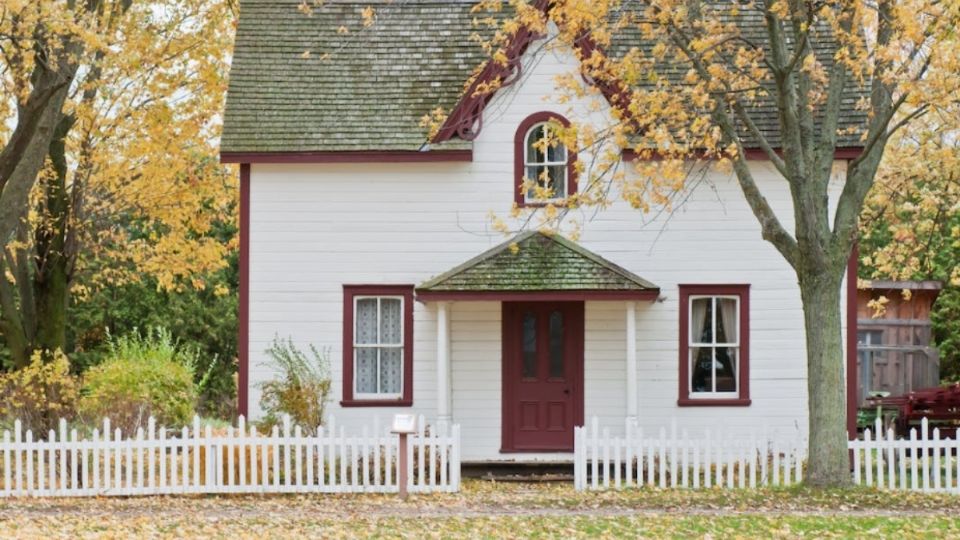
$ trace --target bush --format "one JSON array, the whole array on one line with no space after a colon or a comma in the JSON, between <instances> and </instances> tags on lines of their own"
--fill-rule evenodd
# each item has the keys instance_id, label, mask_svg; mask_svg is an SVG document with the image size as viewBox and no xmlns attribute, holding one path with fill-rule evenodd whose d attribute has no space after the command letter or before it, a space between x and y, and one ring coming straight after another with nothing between
<instances>
[{"instance_id":1,"label":"bush","mask_svg":"<svg viewBox=\"0 0 960 540\"><path fill-rule=\"evenodd\" d=\"M18 370L0 375L0 416L5 424L11 424L18 418L22 421L24 429L32 429L38 437L56 426L61 417L70 420L75 414L78 392L78 380L70 372L70 363L66 356L60 351L45 354L37 350L32 356L30 364Z\"/></svg>"},{"instance_id":2,"label":"bush","mask_svg":"<svg viewBox=\"0 0 960 540\"><path fill-rule=\"evenodd\" d=\"M264 424L273 425L279 422L281 416L289 415L294 422L311 434L322 423L326 404L331 390L331 381L329 373L329 362L326 351L322 354L312 345L309 346L312 358L310 358L295 346L289 337L285 342L275 337L272 345L265 352L275 360L271 367L279 367L283 377L262 384L261 407L265 413Z\"/></svg>"},{"instance_id":3,"label":"bush","mask_svg":"<svg viewBox=\"0 0 960 540\"><path fill-rule=\"evenodd\" d=\"M156 329L144 335L135 333L109 342L109 352L104 362L86 371L80 402L80 413L88 422L97 423L104 417L110 417L112 425L129 434L145 424L150 415L155 417L159 425L178 427L188 424L194 415L199 392L193 380L198 357L194 350L180 346L165 329Z\"/></svg>"}]
</instances>

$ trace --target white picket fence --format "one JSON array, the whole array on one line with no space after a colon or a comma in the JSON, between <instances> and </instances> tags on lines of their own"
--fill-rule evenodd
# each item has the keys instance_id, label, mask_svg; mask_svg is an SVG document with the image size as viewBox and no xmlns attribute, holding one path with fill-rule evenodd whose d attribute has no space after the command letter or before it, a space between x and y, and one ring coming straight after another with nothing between
<instances>
[{"instance_id":1,"label":"white picket fence","mask_svg":"<svg viewBox=\"0 0 960 540\"><path fill-rule=\"evenodd\" d=\"M628 422L625 437L611 436L609 428L599 429L597 419L593 418L590 425L575 428L575 488L579 490L644 485L661 487L700 488L718 487L737 488L764 486L788 486L802 481L807 442L800 438L769 438L764 434L736 437L708 431L701 437L690 437L685 429L678 433L675 420L669 432L663 427L654 436L646 436L643 431ZM908 439L896 439L892 428L884 432L879 422L874 430L865 430L862 439L848 441L848 447L853 456L852 471L854 484L887 489L960 493L960 441L941 437L939 429L930 430L925 418L919 430L913 428Z\"/></svg>"},{"instance_id":2,"label":"white picket fence","mask_svg":"<svg viewBox=\"0 0 960 540\"><path fill-rule=\"evenodd\" d=\"M343 427L337 430L333 417L312 436L285 420L281 429L275 426L270 434L260 434L241 417L236 428L215 431L209 426L202 427L197 417L192 427L174 431L157 427L151 417L145 432L141 427L133 437L123 437L119 429L111 430L110 421L104 419L103 429L94 429L88 437L79 435L77 429L68 430L65 420L60 422L59 435L51 429L44 440L35 440L31 430L23 431L18 420L13 431L4 431L0 451L3 482L0 497L23 496L94 496L215 493L289 493L398 492L399 437L384 430L364 428L360 435L347 435ZM460 427L454 424L448 433L427 432L423 416L419 417L419 432L408 437L408 491L413 492L459 491L460 482Z\"/></svg>"},{"instance_id":3,"label":"white picket fence","mask_svg":"<svg viewBox=\"0 0 960 540\"><path fill-rule=\"evenodd\" d=\"M848 442L853 455L853 471L855 484L887 489L960 493L960 440L941 437L939 428L930 429L928 420L924 417L918 434L917 428L912 428L907 439L897 439L892 429L884 430L878 419L874 430L866 429L862 439Z\"/></svg>"},{"instance_id":4,"label":"white picket fence","mask_svg":"<svg viewBox=\"0 0 960 540\"><path fill-rule=\"evenodd\" d=\"M786 486L801 482L807 442L801 438L772 440L763 435L736 438L720 433L704 432L703 436L691 437L687 430L678 430L674 420L670 430L662 428L653 436L648 435L628 421L624 436L611 436L609 428L599 429L598 420L594 417L588 426L575 427L575 486L577 490L646 485L664 488L707 488L712 487L741 488L763 486Z\"/></svg>"}]
</instances>

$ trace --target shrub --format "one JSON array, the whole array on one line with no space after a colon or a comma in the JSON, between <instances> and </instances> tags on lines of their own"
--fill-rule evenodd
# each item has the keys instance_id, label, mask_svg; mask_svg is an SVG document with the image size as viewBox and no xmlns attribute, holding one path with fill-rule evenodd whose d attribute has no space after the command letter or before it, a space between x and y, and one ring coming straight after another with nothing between
<instances>
[{"instance_id":1,"label":"shrub","mask_svg":"<svg viewBox=\"0 0 960 540\"><path fill-rule=\"evenodd\" d=\"M72 419L75 414L78 392L78 381L70 372L70 363L66 356L59 350L53 353L34 352L29 365L18 370L0 375L0 414L5 424L13 423L17 418L22 421L24 429L32 429L38 436L56 427L60 418Z\"/></svg>"},{"instance_id":2,"label":"shrub","mask_svg":"<svg viewBox=\"0 0 960 540\"><path fill-rule=\"evenodd\" d=\"M325 406L331 390L331 383L327 353L320 353L313 345L309 345L311 356L310 358L294 345L290 338L284 341L275 336L272 346L265 351L274 361L271 367L279 368L281 377L261 384L261 407L265 413L264 424L271 425L278 423L282 415L289 415L294 422L312 434L323 422Z\"/></svg>"},{"instance_id":3,"label":"shrub","mask_svg":"<svg viewBox=\"0 0 960 540\"><path fill-rule=\"evenodd\" d=\"M104 362L86 371L80 404L80 412L85 419L95 423L105 416L110 417L112 425L129 434L145 424L152 415L161 426L177 427L188 424L195 413L197 398L197 388L194 382L194 373L198 360L194 350L180 346L165 329L157 329L144 335L136 333L110 341L108 354Z\"/></svg>"}]
</instances>

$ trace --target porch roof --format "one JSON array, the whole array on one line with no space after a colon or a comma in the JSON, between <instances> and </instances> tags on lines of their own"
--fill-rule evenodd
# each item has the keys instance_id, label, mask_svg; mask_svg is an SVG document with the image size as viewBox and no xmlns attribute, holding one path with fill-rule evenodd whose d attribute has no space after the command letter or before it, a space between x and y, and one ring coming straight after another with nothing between
<instances>
[{"instance_id":1,"label":"porch roof","mask_svg":"<svg viewBox=\"0 0 960 540\"><path fill-rule=\"evenodd\" d=\"M538 231L527 231L419 285L415 290L419 300L461 300L478 299L501 300L576 300L599 299L617 300L656 299L660 291L656 285L565 238L558 234L549 234Z\"/></svg>"}]
</instances>

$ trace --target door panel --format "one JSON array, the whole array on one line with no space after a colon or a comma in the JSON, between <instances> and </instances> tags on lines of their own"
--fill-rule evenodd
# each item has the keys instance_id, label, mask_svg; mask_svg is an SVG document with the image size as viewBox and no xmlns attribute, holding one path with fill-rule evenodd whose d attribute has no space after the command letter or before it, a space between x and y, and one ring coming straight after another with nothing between
<instances>
[{"instance_id":1,"label":"door panel","mask_svg":"<svg viewBox=\"0 0 960 540\"><path fill-rule=\"evenodd\" d=\"M503 437L502 446L504 451L570 451L573 447L573 427L583 422L583 302L504 302L503 307Z\"/></svg>"}]
</instances>

